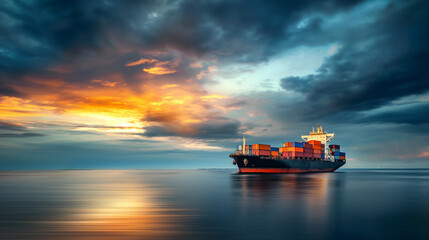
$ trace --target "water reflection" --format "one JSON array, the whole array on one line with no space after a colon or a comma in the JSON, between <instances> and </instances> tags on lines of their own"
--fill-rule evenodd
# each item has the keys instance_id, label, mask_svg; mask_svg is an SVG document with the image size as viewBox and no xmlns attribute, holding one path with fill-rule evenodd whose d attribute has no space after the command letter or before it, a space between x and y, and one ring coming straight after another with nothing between
<instances>
[{"instance_id":1,"label":"water reflection","mask_svg":"<svg viewBox=\"0 0 429 240\"><path fill-rule=\"evenodd\" d=\"M145 170L139 171L68 171L26 172L0 172L0 239L205 239L324 239L429 239L428 217L429 213L429 171L346 171L333 173L270 175L238 175L229 170Z\"/></svg>"},{"instance_id":2,"label":"water reflection","mask_svg":"<svg viewBox=\"0 0 429 240\"><path fill-rule=\"evenodd\" d=\"M2 176L3 180L1 184L2 192L8 192L9 196L1 196L1 223L3 227L2 238L13 238L68 239L92 239L96 236L106 239L139 239L143 236L147 238L168 238L182 236L186 233L182 224L192 215L188 210L165 200L170 190L157 187L142 181L137 172L125 171L97 171L95 175L90 171L63 171L52 173L25 173ZM31 174L33 181L28 181Z\"/></svg>"}]
</instances>

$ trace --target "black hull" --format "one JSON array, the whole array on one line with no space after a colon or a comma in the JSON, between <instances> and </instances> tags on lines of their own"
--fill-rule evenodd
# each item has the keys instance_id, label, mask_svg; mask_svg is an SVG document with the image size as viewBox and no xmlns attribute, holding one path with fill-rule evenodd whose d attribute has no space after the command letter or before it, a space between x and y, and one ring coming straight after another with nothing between
<instances>
[{"instance_id":1,"label":"black hull","mask_svg":"<svg viewBox=\"0 0 429 240\"><path fill-rule=\"evenodd\" d=\"M336 170L345 164L345 161L340 161L334 162L315 159L297 159L267 158L263 158L259 156L254 155L232 154L229 156L234 159L238 167L240 173L297 173L320 172L332 172Z\"/></svg>"}]
</instances>

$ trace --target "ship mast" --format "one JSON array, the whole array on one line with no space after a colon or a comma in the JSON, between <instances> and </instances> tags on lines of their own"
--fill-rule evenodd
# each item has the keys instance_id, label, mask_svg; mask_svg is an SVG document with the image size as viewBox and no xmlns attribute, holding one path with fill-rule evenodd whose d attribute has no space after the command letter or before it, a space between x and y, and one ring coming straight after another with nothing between
<instances>
[{"instance_id":1,"label":"ship mast","mask_svg":"<svg viewBox=\"0 0 429 240\"><path fill-rule=\"evenodd\" d=\"M245 148L246 140L244 136L243 137L243 142L242 153L245 154L247 154L245 152Z\"/></svg>"}]
</instances>

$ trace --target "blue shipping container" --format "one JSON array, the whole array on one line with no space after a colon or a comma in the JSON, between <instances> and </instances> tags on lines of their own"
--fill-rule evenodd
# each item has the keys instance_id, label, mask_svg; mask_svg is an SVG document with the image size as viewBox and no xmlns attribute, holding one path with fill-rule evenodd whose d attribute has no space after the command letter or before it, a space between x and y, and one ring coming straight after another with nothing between
<instances>
[{"instance_id":1,"label":"blue shipping container","mask_svg":"<svg viewBox=\"0 0 429 240\"><path fill-rule=\"evenodd\" d=\"M292 147L298 147L303 148L303 143L301 142L292 142Z\"/></svg>"},{"instance_id":2,"label":"blue shipping container","mask_svg":"<svg viewBox=\"0 0 429 240\"><path fill-rule=\"evenodd\" d=\"M324 159L325 158L325 154L321 154L321 158Z\"/></svg>"},{"instance_id":3,"label":"blue shipping container","mask_svg":"<svg viewBox=\"0 0 429 240\"><path fill-rule=\"evenodd\" d=\"M271 151L279 151L279 148L275 147L271 147Z\"/></svg>"},{"instance_id":4,"label":"blue shipping container","mask_svg":"<svg viewBox=\"0 0 429 240\"><path fill-rule=\"evenodd\" d=\"M334 152L335 156L341 156L340 153L341 152L335 152L335 154Z\"/></svg>"},{"instance_id":5,"label":"blue shipping container","mask_svg":"<svg viewBox=\"0 0 429 240\"><path fill-rule=\"evenodd\" d=\"M345 152L340 152L340 156L346 156Z\"/></svg>"}]
</instances>

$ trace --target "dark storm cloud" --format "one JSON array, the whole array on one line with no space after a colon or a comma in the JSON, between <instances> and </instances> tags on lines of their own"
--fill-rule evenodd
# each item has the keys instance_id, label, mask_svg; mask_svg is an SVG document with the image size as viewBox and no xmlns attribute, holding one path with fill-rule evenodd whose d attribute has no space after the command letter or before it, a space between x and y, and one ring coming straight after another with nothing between
<instances>
[{"instance_id":1,"label":"dark storm cloud","mask_svg":"<svg viewBox=\"0 0 429 240\"><path fill-rule=\"evenodd\" d=\"M170 48L198 55L208 55L252 62L266 60L268 56L277 52L276 48L288 38L294 37L286 30L300 21L304 14L314 12L331 14L354 6L361 1L333 1L290 1L286 2L276 1L182 1L176 2L164 1L15 1L4 3L0 7L0 29L2 33L0 63L1 71L16 74L23 71L38 71L49 65L74 61L81 61L86 59L125 51L154 50ZM317 28L320 19L314 18L303 30Z\"/></svg>"},{"instance_id":2,"label":"dark storm cloud","mask_svg":"<svg viewBox=\"0 0 429 240\"><path fill-rule=\"evenodd\" d=\"M392 123L396 123L403 124L401 123L410 124L429 124L429 103L421 103L423 104L418 104L410 106L400 106L399 109L391 110L378 113L368 116L358 120L360 122Z\"/></svg>"},{"instance_id":3,"label":"dark storm cloud","mask_svg":"<svg viewBox=\"0 0 429 240\"><path fill-rule=\"evenodd\" d=\"M18 131L26 131L28 130L26 126L18 124L6 122L0 121L0 130Z\"/></svg>"},{"instance_id":4,"label":"dark storm cloud","mask_svg":"<svg viewBox=\"0 0 429 240\"><path fill-rule=\"evenodd\" d=\"M348 118L351 114L384 106L401 97L426 93L429 89L429 75L427 68L426 60L429 56L429 30L426 23L429 22L429 17L426 13L429 9L429 4L425 1L412 1L405 3L393 2L380 11L378 16L367 16L370 20L344 31L342 38L332 40L340 42L342 46L338 53L327 59L319 69L316 74L302 77L287 77L281 80L281 85L284 89L304 93L305 100L299 102L302 109L293 109L305 119L327 118L334 115L344 121L348 121L354 118ZM395 119L392 113L390 122L397 122L404 118ZM387 115L378 115L382 121L387 121ZM284 105L286 111L291 110L292 106ZM423 108L419 108L414 111L423 111ZM328 29L333 32L336 29ZM375 120L373 115L371 121ZM328 31L323 34L330 34Z\"/></svg>"},{"instance_id":5,"label":"dark storm cloud","mask_svg":"<svg viewBox=\"0 0 429 240\"><path fill-rule=\"evenodd\" d=\"M47 135L36 133L22 133L18 134L14 133L0 133L0 138L7 138L24 137L34 137L45 136Z\"/></svg>"}]
</instances>

